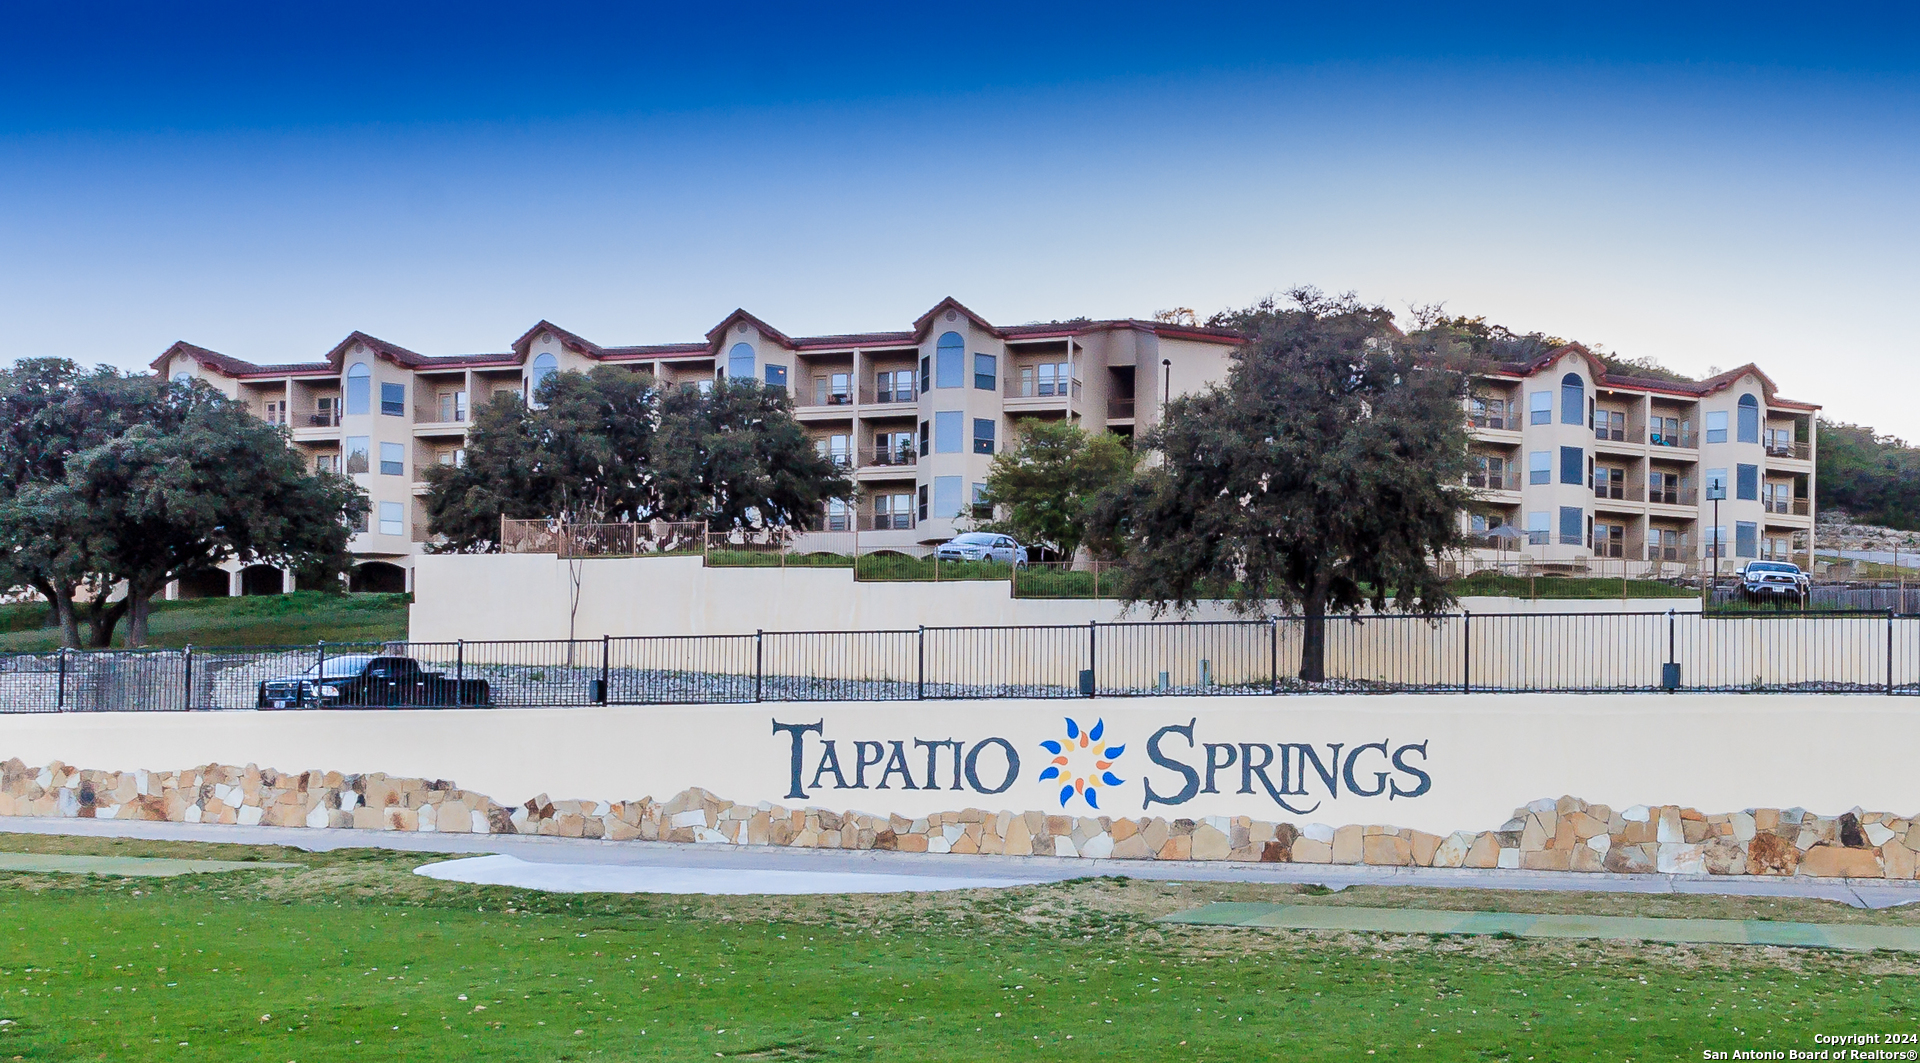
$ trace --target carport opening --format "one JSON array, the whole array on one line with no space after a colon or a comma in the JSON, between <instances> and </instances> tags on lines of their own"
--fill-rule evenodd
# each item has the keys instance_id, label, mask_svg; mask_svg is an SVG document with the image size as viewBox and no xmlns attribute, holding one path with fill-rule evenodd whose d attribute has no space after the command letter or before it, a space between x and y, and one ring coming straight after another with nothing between
<instances>
[{"instance_id":1,"label":"carport opening","mask_svg":"<svg viewBox=\"0 0 1920 1063\"><path fill-rule=\"evenodd\" d=\"M406 589L406 570L400 566L385 562L374 561L360 564L352 569L349 590L356 593L404 593Z\"/></svg>"},{"instance_id":2,"label":"carport opening","mask_svg":"<svg viewBox=\"0 0 1920 1063\"><path fill-rule=\"evenodd\" d=\"M178 578L178 598L183 599L194 599L224 597L229 596L230 585L228 573L215 569L207 569L184 574Z\"/></svg>"},{"instance_id":3,"label":"carport opening","mask_svg":"<svg viewBox=\"0 0 1920 1063\"><path fill-rule=\"evenodd\" d=\"M283 573L277 568L266 565L252 565L241 570L241 592L243 596L274 595L284 593Z\"/></svg>"}]
</instances>

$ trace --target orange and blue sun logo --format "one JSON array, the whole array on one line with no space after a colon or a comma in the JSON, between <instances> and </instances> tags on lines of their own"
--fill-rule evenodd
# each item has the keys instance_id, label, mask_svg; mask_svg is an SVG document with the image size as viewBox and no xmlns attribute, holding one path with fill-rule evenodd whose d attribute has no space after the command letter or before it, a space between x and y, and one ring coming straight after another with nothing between
<instances>
[{"instance_id":1,"label":"orange and blue sun logo","mask_svg":"<svg viewBox=\"0 0 1920 1063\"><path fill-rule=\"evenodd\" d=\"M1054 756L1038 777L1038 781L1060 780L1063 784L1058 796L1062 808L1078 793L1090 808L1099 809L1097 794L1100 786L1116 787L1125 781L1108 770L1125 751L1124 745L1108 745L1103 742L1104 720L1098 720L1091 729L1083 730L1074 719L1066 718L1065 725L1067 738L1065 742L1050 740L1041 742L1041 746Z\"/></svg>"}]
</instances>

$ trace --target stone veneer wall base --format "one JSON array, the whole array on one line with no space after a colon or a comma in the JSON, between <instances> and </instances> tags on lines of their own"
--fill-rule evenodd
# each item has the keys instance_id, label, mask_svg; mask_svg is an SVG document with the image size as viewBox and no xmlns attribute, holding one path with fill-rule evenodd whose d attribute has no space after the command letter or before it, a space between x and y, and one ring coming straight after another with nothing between
<instances>
[{"instance_id":1,"label":"stone veneer wall base","mask_svg":"<svg viewBox=\"0 0 1920 1063\"><path fill-rule=\"evenodd\" d=\"M1243 817L1130 818L966 809L916 818L769 804L739 805L693 787L661 803L649 797L628 801L550 800L545 793L514 807L443 781L314 770L295 773L215 764L171 772L88 770L57 762L35 769L14 758L0 766L0 815L488 834L517 834L647 841L1149 860L1209 860L1608 872L1914 879L1920 843L1920 817L1856 810L1830 817L1797 809L1757 809L1709 814L1671 805L1615 809L1569 797L1532 801L1496 829L1439 835L1385 825L1297 826Z\"/></svg>"}]
</instances>

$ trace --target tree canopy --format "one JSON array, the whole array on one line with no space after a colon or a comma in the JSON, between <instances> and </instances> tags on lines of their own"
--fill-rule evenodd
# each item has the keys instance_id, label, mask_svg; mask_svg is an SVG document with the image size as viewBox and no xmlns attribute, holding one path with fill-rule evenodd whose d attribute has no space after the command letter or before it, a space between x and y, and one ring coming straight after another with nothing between
<instances>
[{"instance_id":1,"label":"tree canopy","mask_svg":"<svg viewBox=\"0 0 1920 1063\"><path fill-rule=\"evenodd\" d=\"M1843 510L1857 521L1907 530L1920 530L1920 450L1893 436L1879 434L1865 426L1821 421L1818 425L1816 468L1821 507Z\"/></svg>"},{"instance_id":2,"label":"tree canopy","mask_svg":"<svg viewBox=\"0 0 1920 1063\"><path fill-rule=\"evenodd\" d=\"M259 421L243 406L201 384L180 384L103 367L89 371L59 359L26 359L0 374L0 406L9 423L0 437L0 548L8 578L36 589L53 603L66 645L80 646L79 623L88 623L87 645L105 647L120 619L129 619L128 644L144 644L149 601L168 582L186 573L235 560L302 568L345 569L350 531L367 509L364 494L343 477L309 471L280 428Z\"/></svg>"},{"instance_id":3,"label":"tree canopy","mask_svg":"<svg viewBox=\"0 0 1920 1063\"><path fill-rule=\"evenodd\" d=\"M1138 460L1123 439L1106 431L1089 432L1078 425L1056 420L1030 420L1020 424L1018 444L995 455L989 468L983 502L991 506L996 518L981 525L984 530L1010 535L1028 544L1039 544L1069 560L1087 537L1095 500L1104 492L1120 488L1132 475ZM1108 544L1088 544L1103 552Z\"/></svg>"},{"instance_id":4,"label":"tree canopy","mask_svg":"<svg viewBox=\"0 0 1920 1063\"><path fill-rule=\"evenodd\" d=\"M1312 682L1324 679L1325 616L1367 609L1433 613L1451 604L1451 594L1430 561L1460 544L1458 513L1466 498L1467 441L1461 416L1471 349L1442 332L1406 338L1384 308L1301 288L1286 309L1270 303L1240 313L1233 322L1252 337L1233 354L1227 382L1169 402L1164 419L1142 442L1162 459L1100 502L1094 530L1113 537L1125 552L1118 588L1125 601L1185 612L1206 592L1226 594L1238 610L1257 613L1275 598L1305 615L1305 634L1299 676Z\"/></svg>"},{"instance_id":5,"label":"tree canopy","mask_svg":"<svg viewBox=\"0 0 1920 1063\"><path fill-rule=\"evenodd\" d=\"M600 365L587 373L557 372L545 380L531 405L503 395L478 412L463 466L440 466L427 471L430 531L444 537L441 551L484 551L496 548L501 518L536 519L565 516L614 521L705 521L711 528L766 532L782 528L805 530L816 525L829 499L851 497L853 486L847 475L817 449L793 415L787 394L751 381L720 381L709 391L686 385L661 385L648 375Z\"/></svg>"}]
</instances>

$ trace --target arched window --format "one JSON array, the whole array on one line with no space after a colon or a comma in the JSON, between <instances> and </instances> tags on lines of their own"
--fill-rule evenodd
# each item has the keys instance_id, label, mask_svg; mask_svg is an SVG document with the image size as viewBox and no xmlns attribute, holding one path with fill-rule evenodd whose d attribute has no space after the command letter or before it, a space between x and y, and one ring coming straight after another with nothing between
<instances>
[{"instance_id":1,"label":"arched window","mask_svg":"<svg viewBox=\"0 0 1920 1063\"><path fill-rule=\"evenodd\" d=\"M371 389L371 379L369 366L364 363L355 363L347 370L344 400L344 412L348 415L364 415L370 413Z\"/></svg>"},{"instance_id":2,"label":"arched window","mask_svg":"<svg viewBox=\"0 0 1920 1063\"><path fill-rule=\"evenodd\" d=\"M550 353L542 353L534 358L528 378L528 400L530 404L535 402L541 384L557 371L557 359Z\"/></svg>"},{"instance_id":3,"label":"arched window","mask_svg":"<svg viewBox=\"0 0 1920 1063\"><path fill-rule=\"evenodd\" d=\"M1586 423L1586 403L1584 393L1584 384L1579 374L1567 373L1561 383L1561 420L1563 424L1581 425Z\"/></svg>"},{"instance_id":4,"label":"arched window","mask_svg":"<svg viewBox=\"0 0 1920 1063\"><path fill-rule=\"evenodd\" d=\"M935 386L939 388L958 388L964 386L964 341L957 332L946 332L937 341L935 364Z\"/></svg>"},{"instance_id":5,"label":"arched window","mask_svg":"<svg viewBox=\"0 0 1920 1063\"><path fill-rule=\"evenodd\" d=\"M191 384L194 378L193 374L189 371L181 371L174 374L172 379L175 384L185 386Z\"/></svg>"},{"instance_id":6,"label":"arched window","mask_svg":"<svg viewBox=\"0 0 1920 1063\"><path fill-rule=\"evenodd\" d=\"M1757 399L1750 394L1739 397L1737 411L1737 442L1748 443L1758 444L1760 440L1760 413Z\"/></svg>"},{"instance_id":7,"label":"arched window","mask_svg":"<svg viewBox=\"0 0 1920 1063\"><path fill-rule=\"evenodd\" d=\"M729 379L742 382L755 380L755 351L751 344L741 342L734 345L729 349L726 370L726 375Z\"/></svg>"}]
</instances>

